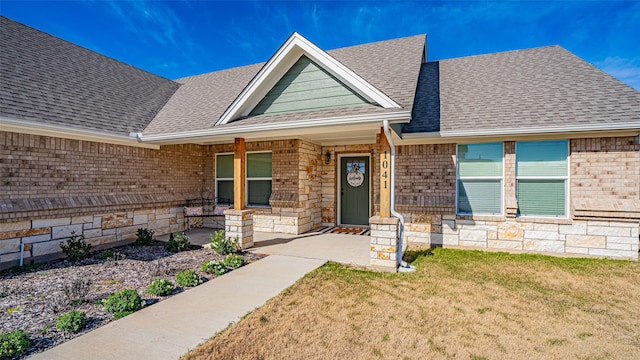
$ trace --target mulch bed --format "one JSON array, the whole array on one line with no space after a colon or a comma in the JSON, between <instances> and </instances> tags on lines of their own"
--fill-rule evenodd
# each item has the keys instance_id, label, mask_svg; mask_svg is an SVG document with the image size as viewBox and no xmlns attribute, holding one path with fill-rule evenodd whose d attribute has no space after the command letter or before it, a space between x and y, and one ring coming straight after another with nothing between
<instances>
[{"instance_id":1,"label":"mulch bed","mask_svg":"<svg viewBox=\"0 0 640 360\"><path fill-rule=\"evenodd\" d=\"M106 312L101 304L102 300L114 293L127 288L137 290L148 306L167 297L157 297L146 293L147 286L156 278L163 278L172 282L178 288L171 296L186 290L178 286L175 281L176 272L188 269L194 269L207 280L215 276L201 272L200 265L207 260L222 260L225 256L218 255L212 249L192 246L191 250L175 253L169 252L160 244L145 246L129 245L113 249L114 257L110 259L102 259L99 252L84 260L77 262L61 260L39 265L11 269L0 272L0 332L14 331L20 329L30 334L32 344L27 351L15 359L21 359L60 344L106 324L114 319L113 314ZM63 313L73 309L85 311L87 319L86 329L76 334L64 334L56 329L56 318ZM70 287L76 280L90 280L90 288L83 302L69 304L69 298L62 289ZM255 261L263 256L242 252L246 264Z\"/></svg>"}]
</instances>

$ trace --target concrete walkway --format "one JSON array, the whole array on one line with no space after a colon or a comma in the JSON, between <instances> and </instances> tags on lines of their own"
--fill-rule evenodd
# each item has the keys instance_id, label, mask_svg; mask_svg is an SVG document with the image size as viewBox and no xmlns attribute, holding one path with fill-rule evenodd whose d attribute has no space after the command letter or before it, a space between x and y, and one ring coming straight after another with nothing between
<instances>
[{"instance_id":1,"label":"concrete walkway","mask_svg":"<svg viewBox=\"0 0 640 360\"><path fill-rule=\"evenodd\" d=\"M30 358L52 360L93 359L97 360L110 359L176 359L248 313L261 306L309 272L323 265L326 260L279 255L272 255L207 282L201 285L134 313Z\"/></svg>"}]
</instances>

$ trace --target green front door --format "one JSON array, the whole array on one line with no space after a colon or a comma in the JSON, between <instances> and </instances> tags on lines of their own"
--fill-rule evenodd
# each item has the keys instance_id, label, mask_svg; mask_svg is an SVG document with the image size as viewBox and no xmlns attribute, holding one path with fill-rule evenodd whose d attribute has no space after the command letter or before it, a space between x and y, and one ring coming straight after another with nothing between
<instances>
[{"instance_id":1,"label":"green front door","mask_svg":"<svg viewBox=\"0 0 640 360\"><path fill-rule=\"evenodd\" d=\"M340 163L340 204L341 216L340 224L365 225L369 225L369 201L370 195L369 186L369 178L370 172L369 161L369 157L362 156L356 157L342 157Z\"/></svg>"}]
</instances>

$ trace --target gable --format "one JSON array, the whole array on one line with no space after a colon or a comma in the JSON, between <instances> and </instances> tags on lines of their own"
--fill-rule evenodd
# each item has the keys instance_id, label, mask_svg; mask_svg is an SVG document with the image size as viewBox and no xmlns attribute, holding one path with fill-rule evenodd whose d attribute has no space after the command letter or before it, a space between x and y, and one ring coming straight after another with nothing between
<instances>
[{"instance_id":1,"label":"gable","mask_svg":"<svg viewBox=\"0 0 640 360\"><path fill-rule=\"evenodd\" d=\"M289 38L253 78L231 104L218 120L214 126L223 125L247 116L303 55L307 57L326 71L363 97L370 103L386 109L401 109L400 105L370 83L350 69L297 33L293 33ZM361 61L367 59L363 57Z\"/></svg>"},{"instance_id":2,"label":"gable","mask_svg":"<svg viewBox=\"0 0 640 360\"><path fill-rule=\"evenodd\" d=\"M369 103L364 98L348 87L345 84L304 55L300 58L263 98L250 113L251 116L283 113L353 106Z\"/></svg>"}]
</instances>

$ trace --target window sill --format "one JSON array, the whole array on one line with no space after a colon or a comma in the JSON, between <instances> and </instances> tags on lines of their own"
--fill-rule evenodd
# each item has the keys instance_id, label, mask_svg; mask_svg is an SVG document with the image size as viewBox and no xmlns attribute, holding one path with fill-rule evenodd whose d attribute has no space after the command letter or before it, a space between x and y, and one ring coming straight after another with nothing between
<instances>
[{"instance_id":1,"label":"window sill","mask_svg":"<svg viewBox=\"0 0 640 360\"><path fill-rule=\"evenodd\" d=\"M457 214L456 216L456 220L482 221L505 221L505 216L503 215L471 215Z\"/></svg>"},{"instance_id":2,"label":"window sill","mask_svg":"<svg viewBox=\"0 0 640 360\"><path fill-rule=\"evenodd\" d=\"M516 222L529 223L535 223L554 224L569 225L573 223L572 219L568 218L561 218L543 217L527 216L522 217L516 217Z\"/></svg>"}]
</instances>

